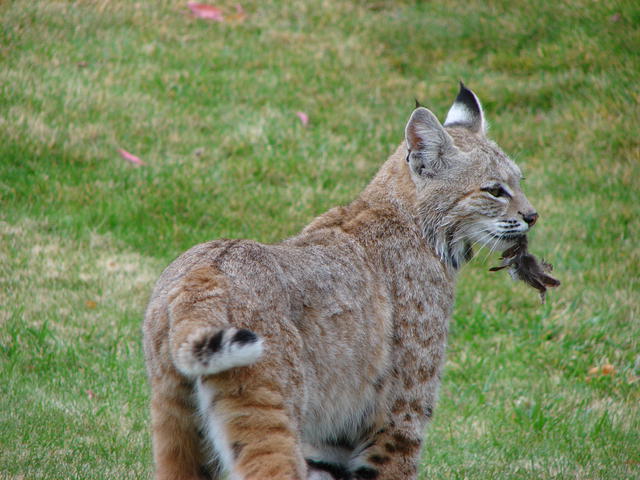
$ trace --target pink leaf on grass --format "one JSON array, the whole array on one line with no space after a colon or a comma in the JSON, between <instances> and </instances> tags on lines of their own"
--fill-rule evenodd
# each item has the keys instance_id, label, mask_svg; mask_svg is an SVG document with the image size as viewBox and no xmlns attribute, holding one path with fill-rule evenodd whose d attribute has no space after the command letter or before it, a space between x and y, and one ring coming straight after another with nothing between
<instances>
[{"instance_id":1,"label":"pink leaf on grass","mask_svg":"<svg viewBox=\"0 0 640 480\"><path fill-rule=\"evenodd\" d=\"M308 115L304 112L298 111L296 114L300 120L303 126L307 126L309 121Z\"/></svg>"},{"instance_id":2,"label":"pink leaf on grass","mask_svg":"<svg viewBox=\"0 0 640 480\"><path fill-rule=\"evenodd\" d=\"M236 4L235 6L236 10L236 13L228 16L228 19L233 22L241 23L245 20L247 15L243 8L240 4Z\"/></svg>"},{"instance_id":3,"label":"pink leaf on grass","mask_svg":"<svg viewBox=\"0 0 640 480\"><path fill-rule=\"evenodd\" d=\"M194 2L189 2L187 5L188 7L195 16L200 18L222 22L224 19L222 9L219 8L212 5Z\"/></svg>"},{"instance_id":4,"label":"pink leaf on grass","mask_svg":"<svg viewBox=\"0 0 640 480\"><path fill-rule=\"evenodd\" d=\"M118 149L119 154L126 160L127 160L133 164L138 166L146 164L138 157L122 149Z\"/></svg>"}]
</instances>

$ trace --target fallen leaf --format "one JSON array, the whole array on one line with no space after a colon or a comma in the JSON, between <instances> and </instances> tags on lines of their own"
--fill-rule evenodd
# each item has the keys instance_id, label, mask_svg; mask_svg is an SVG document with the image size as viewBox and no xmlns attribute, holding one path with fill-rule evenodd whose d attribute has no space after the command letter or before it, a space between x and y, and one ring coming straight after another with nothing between
<instances>
[{"instance_id":1,"label":"fallen leaf","mask_svg":"<svg viewBox=\"0 0 640 480\"><path fill-rule=\"evenodd\" d=\"M127 160L133 164L138 166L145 165L145 163L138 157L122 149L118 149L119 154L126 160Z\"/></svg>"},{"instance_id":2,"label":"fallen leaf","mask_svg":"<svg viewBox=\"0 0 640 480\"><path fill-rule=\"evenodd\" d=\"M85 303L85 306L90 309L94 309L97 307L97 303L95 301L91 300L87 300Z\"/></svg>"},{"instance_id":3,"label":"fallen leaf","mask_svg":"<svg viewBox=\"0 0 640 480\"><path fill-rule=\"evenodd\" d=\"M308 115L306 113L299 111L295 113L296 114L300 120L303 126L307 126L309 121Z\"/></svg>"},{"instance_id":4,"label":"fallen leaf","mask_svg":"<svg viewBox=\"0 0 640 480\"><path fill-rule=\"evenodd\" d=\"M615 369L613 365L609 364L606 364L601 367L601 370L604 375L613 374L615 371Z\"/></svg>"},{"instance_id":5,"label":"fallen leaf","mask_svg":"<svg viewBox=\"0 0 640 480\"><path fill-rule=\"evenodd\" d=\"M598 374L600 369L597 367L593 367L589 369L588 372L589 375L593 375Z\"/></svg>"},{"instance_id":6,"label":"fallen leaf","mask_svg":"<svg viewBox=\"0 0 640 480\"><path fill-rule=\"evenodd\" d=\"M199 18L221 22L224 21L223 11L219 8L212 5L194 2L189 2L187 5L188 7L195 16Z\"/></svg>"},{"instance_id":7,"label":"fallen leaf","mask_svg":"<svg viewBox=\"0 0 640 480\"><path fill-rule=\"evenodd\" d=\"M235 14L228 15L227 18L229 21L234 22L240 23L244 21L246 18L246 13L241 5L237 4L235 6L236 10Z\"/></svg>"}]
</instances>

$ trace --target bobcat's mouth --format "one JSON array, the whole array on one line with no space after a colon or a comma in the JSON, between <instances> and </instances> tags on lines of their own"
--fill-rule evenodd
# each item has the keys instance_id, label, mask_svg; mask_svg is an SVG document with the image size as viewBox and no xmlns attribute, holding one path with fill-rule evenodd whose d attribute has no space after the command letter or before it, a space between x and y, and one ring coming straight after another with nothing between
<instances>
[{"instance_id":1,"label":"bobcat's mouth","mask_svg":"<svg viewBox=\"0 0 640 480\"><path fill-rule=\"evenodd\" d=\"M520 241L521 238L526 236L526 232L506 232L498 233L488 230L483 231L487 236L484 242L485 246L489 247L491 251L504 249L511 247Z\"/></svg>"},{"instance_id":2,"label":"bobcat's mouth","mask_svg":"<svg viewBox=\"0 0 640 480\"><path fill-rule=\"evenodd\" d=\"M505 240L517 240L521 238L526 236L526 232L518 232L516 233L510 233L496 234L492 234L497 238L499 238Z\"/></svg>"}]
</instances>

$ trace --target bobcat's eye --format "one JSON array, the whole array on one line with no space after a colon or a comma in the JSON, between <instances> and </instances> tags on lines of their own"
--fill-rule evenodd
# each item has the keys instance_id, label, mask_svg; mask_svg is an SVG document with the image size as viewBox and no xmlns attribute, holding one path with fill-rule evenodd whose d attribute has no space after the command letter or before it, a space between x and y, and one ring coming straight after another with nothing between
<instances>
[{"instance_id":1,"label":"bobcat's eye","mask_svg":"<svg viewBox=\"0 0 640 480\"><path fill-rule=\"evenodd\" d=\"M495 197L511 197L508 193L502 186L498 185L493 185L493 186L482 188L481 190L486 192L490 194Z\"/></svg>"}]
</instances>

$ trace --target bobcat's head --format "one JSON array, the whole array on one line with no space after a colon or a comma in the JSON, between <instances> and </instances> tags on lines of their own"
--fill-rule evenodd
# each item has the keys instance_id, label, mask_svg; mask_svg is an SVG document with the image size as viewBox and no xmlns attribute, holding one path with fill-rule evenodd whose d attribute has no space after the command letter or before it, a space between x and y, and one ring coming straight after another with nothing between
<instances>
[{"instance_id":1,"label":"bobcat's head","mask_svg":"<svg viewBox=\"0 0 640 480\"><path fill-rule=\"evenodd\" d=\"M476 95L461 83L460 91L448 114L443 127L434 115L424 107L418 107L411 116L406 128L407 162L411 177L416 187L419 218L422 224L425 237L444 261L456 268L472 256L472 247L476 242L491 249L505 249L513 245L518 237L526 234L535 223L538 215L521 190L520 183L522 176L520 169L497 145L486 137L486 125L481 105Z\"/></svg>"}]
</instances>

